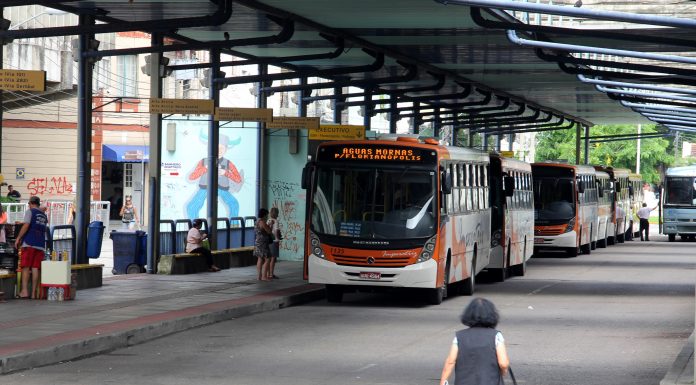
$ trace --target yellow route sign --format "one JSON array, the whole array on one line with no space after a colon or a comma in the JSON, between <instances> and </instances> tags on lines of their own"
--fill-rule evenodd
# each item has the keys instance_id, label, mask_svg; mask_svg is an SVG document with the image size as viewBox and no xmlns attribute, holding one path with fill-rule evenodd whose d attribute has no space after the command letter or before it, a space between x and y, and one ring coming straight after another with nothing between
<instances>
[{"instance_id":1,"label":"yellow route sign","mask_svg":"<svg viewBox=\"0 0 696 385\"><path fill-rule=\"evenodd\" d=\"M510 158L514 158L514 151L501 151L500 153L502 157Z\"/></svg>"},{"instance_id":2,"label":"yellow route sign","mask_svg":"<svg viewBox=\"0 0 696 385\"><path fill-rule=\"evenodd\" d=\"M214 104L212 100L196 99L170 99L155 98L150 99L149 108L150 113L161 114L187 114L212 115L214 111Z\"/></svg>"},{"instance_id":3,"label":"yellow route sign","mask_svg":"<svg viewBox=\"0 0 696 385\"><path fill-rule=\"evenodd\" d=\"M318 128L309 130L309 140L356 140L365 139L365 127L356 125L322 125Z\"/></svg>"},{"instance_id":4,"label":"yellow route sign","mask_svg":"<svg viewBox=\"0 0 696 385\"><path fill-rule=\"evenodd\" d=\"M214 119L217 121L238 121L263 122L267 123L273 121L273 109L263 108L238 108L219 107L215 109Z\"/></svg>"},{"instance_id":5,"label":"yellow route sign","mask_svg":"<svg viewBox=\"0 0 696 385\"><path fill-rule=\"evenodd\" d=\"M300 129L308 129L310 130L319 128L320 121L320 117L284 117L274 116L272 122L266 122L266 129L291 129L295 130Z\"/></svg>"},{"instance_id":6,"label":"yellow route sign","mask_svg":"<svg viewBox=\"0 0 696 385\"><path fill-rule=\"evenodd\" d=\"M0 72L0 90L19 91L45 91L46 71L26 70L16 70L2 69Z\"/></svg>"}]
</instances>

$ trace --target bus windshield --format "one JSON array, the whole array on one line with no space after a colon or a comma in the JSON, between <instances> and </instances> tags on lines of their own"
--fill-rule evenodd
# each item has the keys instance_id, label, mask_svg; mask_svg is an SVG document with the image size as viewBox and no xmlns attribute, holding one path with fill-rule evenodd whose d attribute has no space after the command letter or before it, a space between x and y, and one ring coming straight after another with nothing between
<instances>
[{"instance_id":1,"label":"bus windshield","mask_svg":"<svg viewBox=\"0 0 696 385\"><path fill-rule=\"evenodd\" d=\"M437 198L435 194L435 171L413 170L407 167L400 169L368 168L319 168L311 215L311 229L320 234L360 238L399 239L430 237L436 233L435 217Z\"/></svg>"},{"instance_id":2,"label":"bus windshield","mask_svg":"<svg viewBox=\"0 0 696 385\"><path fill-rule=\"evenodd\" d=\"M666 177L666 204L681 205L690 205L688 206L696 205L696 178L692 177Z\"/></svg>"},{"instance_id":3,"label":"bus windshield","mask_svg":"<svg viewBox=\"0 0 696 385\"><path fill-rule=\"evenodd\" d=\"M575 217L575 195L574 180L570 178L556 178L546 177L540 178L534 177L534 195L535 221L540 224L550 225L566 223Z\"/></svg>"}]
</instances>

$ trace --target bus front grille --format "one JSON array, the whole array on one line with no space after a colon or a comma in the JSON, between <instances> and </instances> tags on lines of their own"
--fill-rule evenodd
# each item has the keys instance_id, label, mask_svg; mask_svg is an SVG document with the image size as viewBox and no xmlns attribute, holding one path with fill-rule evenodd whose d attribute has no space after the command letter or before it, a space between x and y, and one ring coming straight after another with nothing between
<instances>
[{"instance_id":1,"label":"bus front grille","mask_svg":"<svg viewBox=\"0 0 696 385\"><path fill-rule=\"evenodd\" d=\"M374 257L356 256L342 255L338 256L334 255L333 258L335 263L339 265L350 266L377 267L404 267L410 264L410 258L392 258Z\"/></svg>"},{"instance_id":2,"label":"bus front grille","mask_svg":"<svg viewBox=\"0 0 696 385\"><path fill-rule=\"evenodd\" d=\"M560 235L564 232L565 228L565 226L563 227L559 227L539 228L535 229L534 234L537 236L555 236Z\"/></svg>"}]
</instances>

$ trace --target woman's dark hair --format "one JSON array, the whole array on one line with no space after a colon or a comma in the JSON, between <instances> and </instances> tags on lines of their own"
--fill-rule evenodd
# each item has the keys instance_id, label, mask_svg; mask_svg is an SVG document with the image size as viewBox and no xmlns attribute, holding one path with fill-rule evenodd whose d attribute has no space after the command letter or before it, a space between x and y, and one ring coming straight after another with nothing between
<instances>
[{"instance_id":1,"label":"woman's dark hair","mask_svg":"<svg viewBox=\"0 0 696 385\"><path fill-rule=\"evenodd\" d=\"M192 227L198 228L202 226L203 221L200 219L194 219L192 225L194 226Z\"/></svg>"},{"instance_id":2,"label":"woman's dark hair","mask_svg":"<svg viewBox=\"0 0 696 385\"><path fill-rule=\"evenodd\" d=\"M257 218L260 219L265 218L269 213L269 211L268 210L264 208L260 208L260 211L259 209Z\"/></svg>"},{"instance_id":3,"label":"woman's dark hair","mask_svg":"<svg viewBox=\"0 0 696 385\"><path fill-rule=\"evenodd\" d=\"M477 327L494 328L497 326L499 319L499 315L495 306L491 301L481 298L474 298L465 309L460 318L462 323L470 327Z\"/></svg>"}]
</instances>

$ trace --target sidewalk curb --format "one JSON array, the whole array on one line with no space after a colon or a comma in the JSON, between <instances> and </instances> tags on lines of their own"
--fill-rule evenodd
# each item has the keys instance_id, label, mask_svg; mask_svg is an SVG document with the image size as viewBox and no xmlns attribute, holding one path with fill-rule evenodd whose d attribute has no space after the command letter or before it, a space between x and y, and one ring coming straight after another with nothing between
<instances>
[{"instance_id":1,"label":"sidewalk curb","mask_svg":"<svg viewBox=\"0 0 696 385\"><path fill-rule=\"evenodd\" d=\"M303 285L296 288L296 292L285 295L272 296L268 293L262 294L260 299L251 303L238 305L206 312L204 308L215 304L202 305L194 308L202 308L201 313L191 316L184 316L145 324L132 329L113 332L95 333L95 337L82 338L76 337L68 341L37 349L13 353L0 357L0 374L6 374L12 372L68 361L138 344L175 333L198 327L245 316L279 309L321 299L325 296L323 288L315 285ZM44 340L51 340L50 336Z\"/></svg>"},{"instance_id":2,"label":"sidewalk curb","mask_svg":"<svg viewBox=\"0 0 696 385\"><path fill-rule=\"evenodd\" d=\"M665 376L660 382L660 385L677 385L694 384L693 370L694 360L694 333L692 333ZM691 374L688 379L682 376L684 373Z\"/></svg>"}]
</instances>

